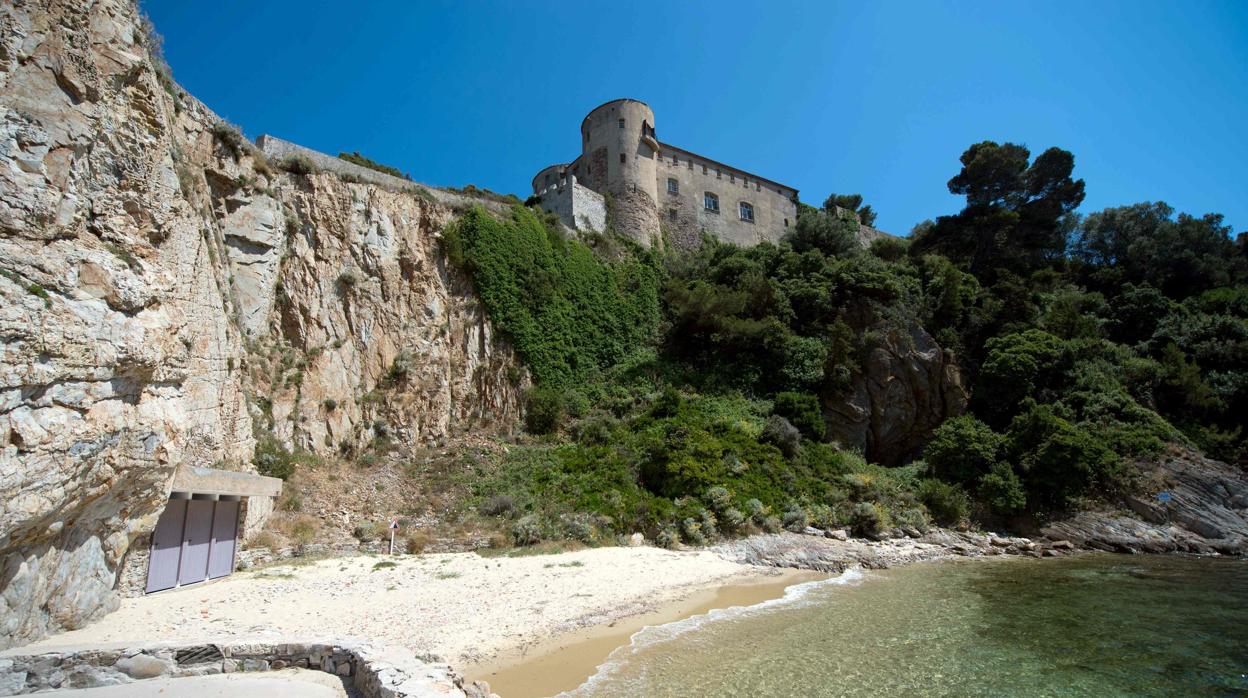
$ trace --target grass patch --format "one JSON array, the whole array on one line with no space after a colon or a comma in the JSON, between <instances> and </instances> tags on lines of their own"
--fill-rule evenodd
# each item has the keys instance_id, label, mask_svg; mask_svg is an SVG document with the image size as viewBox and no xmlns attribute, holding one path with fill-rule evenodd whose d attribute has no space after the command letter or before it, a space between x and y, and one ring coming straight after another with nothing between
<instances>
[{"instance_id":1,"label":"grass patch","mask_svg":"<svg viewBox=\"0 0 1248 698\"><path fill-rule=\"evenodd\" d=\"M392 561L379 561L373 565L372 570L376 571L384 569L395 568L399 565Z\"/></svg>"}]
</instances>

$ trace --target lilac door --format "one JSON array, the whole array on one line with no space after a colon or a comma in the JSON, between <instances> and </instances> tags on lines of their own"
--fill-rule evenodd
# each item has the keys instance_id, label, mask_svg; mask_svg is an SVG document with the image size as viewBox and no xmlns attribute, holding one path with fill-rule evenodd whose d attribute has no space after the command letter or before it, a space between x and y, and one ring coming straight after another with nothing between
<instances>
[{"instance_id":1,"label":"lilac door","mask_svg":"<svg viewBox=\"0 0 1248 698\"><path fill-rule=\"evenodd\" d=\"M178 581L179 566L183 537L183 532L187 500L169 500L157 523L152 539L146 591L153 592L174 587Z\"/></svg>"},{"instance_id":2,"label":"lilac door","mask_svg":"<svg viewBox=\"0 0 1248 698\"><path fill-rule=\"evenodd\" d=\"M188 500L187 510L183 536L181 557L178 574L178 585L184 585L202 581L206 579L213 521L214 502L210 500Z\"/></svg>"},{"instance_id":3,"label":"lilac door","mask_svg":"<svg viewBox=\"0 0 1248 698\"><path fill-rule=\"evenodd\" d=\"M207 575L210 579L225 576L233 571L239 501L217 501L214 513Z\"/></svg>"}]
</instances>

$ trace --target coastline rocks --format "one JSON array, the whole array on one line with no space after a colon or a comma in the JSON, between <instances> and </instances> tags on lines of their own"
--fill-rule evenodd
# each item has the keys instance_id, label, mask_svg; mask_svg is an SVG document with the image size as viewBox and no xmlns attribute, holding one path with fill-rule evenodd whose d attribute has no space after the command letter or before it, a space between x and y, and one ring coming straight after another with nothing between
<instances>
[{"instance_id":1,"label":"coastline rocks","mask_svg":"<svg viewBox=\"0 0 1248 698\"><path fill-rule=\"evenodd\" d=\"M838 574L853 565L870 569L882 569L917 562L958 557L973 557L997 555L1041 555L1046 548L1026 538L1001 537L996 535L957 532L936 528L915 538L903 537L876 541L844 537L844 531L830 531L818 536L791 533L763 534L720 544L709 549L734 562L760 566L805 569ZM1062 554L1053 550L1052 555Z\"/></svg>"},{"instance_id":2,"label":"coastline rocks","mask_svg":"<svg viewBox=\"0 0 1248 698\"><path fill-rule=\"evenodd\" d=\"M1127 511L1083 511L1045 526L1041 532L1050 539L1060 539L1070 545L1112 552L1135 553L1178 553L1237 555L1248 555L1248 474L1228 464L1206 458L1187 449L1172 447L1156 462L1138 462L1145 485L1145 494L1126 496L1122 502Z\"/></svg>"}]
</instances>

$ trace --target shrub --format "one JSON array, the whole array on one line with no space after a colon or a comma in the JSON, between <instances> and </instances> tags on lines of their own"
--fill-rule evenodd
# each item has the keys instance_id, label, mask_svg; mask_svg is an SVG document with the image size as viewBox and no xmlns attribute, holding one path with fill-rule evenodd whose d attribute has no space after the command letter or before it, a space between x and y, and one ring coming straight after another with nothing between
<instances>
[{"instance_id":1,"label":"shrub","mask_svg":"<svg viewBox=\"0 0 1248 698\"><path fill-rule=\"evenodd\" d=\"M389 533L389 529L387 524L383 522L369 522L355 526L353 530L353 536L360 541L365 543L388 539Z\"/></svg>"},{"instance_id":2,"label":"shrub","mask_svg":"<svg viewBox=\"0 0 1248 698\"><path fill-rule=\"evenodd\" d=\"M314 163L306 156L299 154L293 154L286 157L279 162L278 166L282 169L293 174L301 176L306 176L315 173L318 169Z\"/></svg>"},{"instance_id":3,"label":"shrub","mask_svg":"<svg viewBox=\"0 0 1248 698\"><path fill-rule=\"evenodd\" d=\"M781 520L783 528L788 531L800 533L807 527L808 521L806 513L800 505L793 503L788 506L784 512Z\"/></svg>"},{"instance_id":4,"label":"shrub","mask_svg":"<svg viewBox=\"0 0 1248 698\"><path fill-rule=\"evenodd\" d=\"M229 152L236 162L246 151L249 144L238 128L223 121L218 121L211 126L211 132L218 143Z\"/></svg>"},{"instance_id":5,"label":"shrub","mask_svg":"<svg viewBox=\"0 0 1248 698\"><path fill-rule=\"evenodd\" d=\"M1026 494L1022 482L1008 463L999 463L994 465L990 471L981 478L979 485L979 495L994 512L1002 514L1012 514L1022 510L1026 504Z\"/></svg>"},{"instance_id":6,"label":"shrub","mask_svg":"<svg viewBox=\"0 0 1248 698\"><path fill-rule=\"evenodd\" d=\"M331 398L327 398L322 402L324 409L328 412L335 411L338 405L337 401Z\"/></svg>"},{"instance_id":7,"label":"shrub","mask_svg":"<svg viewBox=\"0 0 1248 698\"><path fill-rule=\"evenodd\" d=\"M706 510L702 510L700 514L700 525L701 531L704 537L709 540L718 536L718 518L710 511Z\"/></svg>"},{"instance_id":8,"label":"shrub","mask_svg":"<svg viewBox=\"0 0 1248 698\"><path fill-rule=\"evenodd\" d=\"M563 400L562 393L556 389L544 387L538 387L530 390L526 396L526 404L525 421L527 430L535 434L548 434L557 430L563 420Z\"/></svg>"},{"instance_id":9,"label":"shrub","mask_svg":"<svg viewBox=\"0 0 1248 698\"><path fill-rule=\"evenodd\" d=\"M504 494L499 494L490 497L482 502L477 509L484 516L511 517L517 513L518 507L515 500L512 496Z\"/></svg>"},{"instance_id":10,"label":"shrub","mask_svg":"<svg viewBox=\"0 0 1248 698\"><path fill-rule=\"evenodd\" d=\"M535 515L528 515L521 518L514 523L511 529L512 537L516 545L525 546L534 545L542 541L542 531L540 523L538 519Z\"/></svg>"},{"instance_id":11,"label":"shrub","mask_svg":"<svg viewBox=\"0 0 1248 698\"><path fill-rule=\"evenodd\" d=\"M681 523L681 535L683 540L690 545L699 546L705 545L707 541L702 529L701 522L692 518L685 518Z\"/></svg>"},{"instance_id":12,"label":"shrub","mask_svg":"<svg viewBox=\"0 0 1248 698\"><path fill-rule=\"evenodd\" d=\"M727 488L720 486L714 486L707 490L706 496L706 500L712 511L723 513L731 506L731 494Z\"/></svg>"},{"instance_id":13,"label":"shrub","mask_svg":"<svg viewBox=\"0 0 1248 698\"><path fill-rule=\"evenodd\" d=\"M851 528L856 536L865 537L875 537L882 531L886 518L881 510L875 503L865 502L858 502L851 511L850 522Z\"/></svg>"},{"instance_id":14,"label":"shrub","mask_svg":"<svg viewBox=\"0 0 1248 698\"><path fill-rule=\"evenodd\" d=\"M291 524L290 531L291 538L297 543L301 545L305 545L311 543L316 537L320 529L320 524L319 520L313 517L305 515L301 515Z\"/></svg>"},{"instance_id":15,"label":"shrub","mask_svg":"<svg viewBox=\"0 0 1248 698\"><path fill-rule=\"evenodd\" d=\"M779 533L782 529L782 522L777 516L768 516L763 519L761 526L762 530L767 533Z\"/></svg>"},{"instance_id":16,"label":"shrub","mask_svg":"<svg viewBox=\"0 0 1248 698\"><path fill-rule=\"evenodd\" d=\"M730 507L723 512L720 521L722 527L728 532L732 532L741 528L747 521L746 517L740 510Z\"/></svg>"},{"instance_id":17,"label":"shrub","mask_svg":"<svg viewBox=\"0 0 1248 698\"><path fill-rule=\"evenodd\" d=\"M358 151L350 153L340 152L337 157L345 161L399 178L404 179L411 179L405 175L399 169L379 163L361 155Z\"/></svg>"},{"instance_id":18,"label":"shrub","mask_svg":"<svg viewBox=\"0 0 1248 698\"><path fill-rule=\"evenodd\" d=\"M265 548L274 552L278 551L281 547L280 540L277 535L270 531L264 530L255 535L251 541L248 547L255 548Z\"/></svg>"},{"instance_id":19,"label":"shrub","mask_svg":"<svg viewBox=\"0 0 1248 698\"><path fill-rule=\"evenodd\" d=\"M787 458L795 458L800 451L801 443L801 434L786 418L773 414L766 420L759 440L776 445Z\"/></svg>"},{"instance_id":20,"label":"shrub","mask_svg":"<svg viewBox=\"0 0 1248 698\"><path fill-rule=\"evenodd\" d=\"M433 537L431 533L426 530L420 529L406 536L404 543L404 550L409 554L419 554L424 552L433 541Z\"/></svg>"},{"instance_id":21,"label":"shrub","mask_svg":"<svg viewBox=\"0 0 1248 698\"><path fill-rule=\"evenodd\" d=\"M922 502L936 522L942 525L949 526L956 525L968 517L970 506L970 500L968 495L960 486L930 478L921 480L918 484L916 496Z\"/></svg>"},{"instance_id":22,"label":"shrub","mask_svg":"<svg viewBox=\"0 0 1248 698\"><path fill-rule=\"evenodd\" d=\"M744 507L744 513L748 518L757 524L761 525L767 516L768 512L767 508L760 500L752 498L746 501Z\"/></svg>"},{"instance_id":23,"label":"shrub","mask_svg":"<svg viewBox=\"0 0 1248 698\"><path fill-rule=\"evenodd\" d=\"M819 528L826 529L836 528L837 524L834 510L830 505L819 503L807 507L806 514L809 525Z\"/></svg>"},{"instance_id":24,"label":"shrub","mask_svg":"<svg viewBox=\"0 0 1248 698\"><path fill-rule=\"evenodd\" d=\"M996 463L1000 457L1005 439L982 422L970 415L964 415L946 421L938 427L924 451L924 457L933 473L947 480L959 483L974 483Z\"/></svg>"},{"instance_id":25,"label":"shrub","mask_svg":"<svg viewBox=\"0 0 1248 698\"><path fill-rule=\"evenodd\" d=\"M774 406L774 412L787 420L803 434L814 440L823 440L826 428L818 398L811 394L792 392L782 392L775 395Z\"/></svg>"},{"instance_id":26,"label":"shrub","mask_svg":"<svg viewBox=\"0 0 1248 698\"><path fill-rule=\"evenodd\" d=\"M594 541L594 530L592 525L585 515L581 514L568 517L563 521L563 532L566 537L586 544L592 544Z\"/></svg>"},{"instance_id":27,"label":"shrub","mask_svg":"<svg viewBox=\"0 0 1248 698\"><path fill-rule=\"evenodd\" d=\"M674 549L679 543L680 537L678 531L673 527L668 526L662 529L655 538L655 542L659 547L667 549Z\"/></svg>"}]
</instances>

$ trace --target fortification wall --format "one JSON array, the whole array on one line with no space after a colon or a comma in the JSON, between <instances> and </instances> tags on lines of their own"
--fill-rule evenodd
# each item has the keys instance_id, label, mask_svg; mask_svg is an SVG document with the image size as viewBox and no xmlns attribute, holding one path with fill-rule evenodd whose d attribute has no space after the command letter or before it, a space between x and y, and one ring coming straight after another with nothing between
<instances>
[{"instance_id":1,"label":"fortification wall","mask_svg":"<svg viewBox=\"0 0 1248 698\"><path fill-rule=\"evenodd\" d=\"M482 205L497 212L505 212L510 206L492 200L468 196L407 180L352 163L270 135L262 134L256 140L256 146L269 159L275 163L292 156L301 156L307 159L318 169L379 186L392 190L417 194L426 193L439 202L453 208L461 209L474 205Z\"/></svg>"},{"instance_id":2,"label":"fortification wall","mask_svg":"<svg viewBox=\"0 0 1248 698\"><path fill-rule=\"evenodd\" d=\"M574 176L568 175L557 180L554 185L544 188L537 192L541 199L541 207L545 210L557 214L563 223L570 228L584 231L589 230L600 232L606 229L606 208L604 196L580 184Z\"/></svg>"},{"instance_id":3,"label":"fortification wall","mask_svg":"<svg viewBox=\"0 0 1248 698\"><path fill-rule=\"evenodd\" d=\"M649 245L652 239L657 239L660 231L657 203L656 178L657 141L654 136L654 115L648 106L639 101L626 99L609 102L598 107L589 113L582 123L582 161L588 165L584 176L589 187L613 197L617 230L628 235L642 245Z\"/></svg>"},{"instance_id":4,"label":"fortification wall","mask_svg":"<svg viewBox=\"0 0 1248 698\"><path fill-rule=\"evenodd\" d=\"M656 178L659 214L669 241L680 247L696 246L703 230L721 240L743 246L753 245L766 241L777 242L797 222L796 190L664 144L659 156ZM718 210L707 209L706 198L708 192L717 198ZM749 206L752 218L742 213L742 203ZM675 191L668 180L675 180Z\"/></svg>"}]
</instances>

